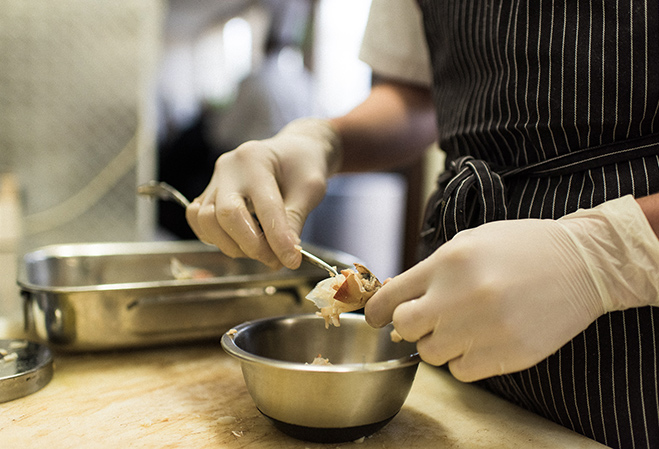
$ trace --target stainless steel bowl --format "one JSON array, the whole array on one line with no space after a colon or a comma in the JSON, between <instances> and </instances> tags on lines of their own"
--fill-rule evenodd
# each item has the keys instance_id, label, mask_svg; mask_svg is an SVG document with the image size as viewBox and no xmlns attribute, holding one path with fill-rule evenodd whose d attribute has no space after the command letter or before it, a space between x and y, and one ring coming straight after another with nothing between
<instances>
[{"instance_id":1,"label":"stainless steel bowl","mask_svg":"<svg viewBox=\"0 0 659 449\"><path fill-rule=\"evenodd\" d=\"M355 440L373 433L388 423L398 412L408 396L420 360L414 344L406 342L393 343L390 338L391 326L376 330L369 326L361 314L342 314L340 327L325 328L323 319L311 314L260 319L244 323L222 336L221 342L225 351L240 360L247 388L259 411L271 420L276 427L293 437L309 441L332 443ZM314 365L310 363L319 355L328 359L331 365Z\"/></svg>"}]
</instances>

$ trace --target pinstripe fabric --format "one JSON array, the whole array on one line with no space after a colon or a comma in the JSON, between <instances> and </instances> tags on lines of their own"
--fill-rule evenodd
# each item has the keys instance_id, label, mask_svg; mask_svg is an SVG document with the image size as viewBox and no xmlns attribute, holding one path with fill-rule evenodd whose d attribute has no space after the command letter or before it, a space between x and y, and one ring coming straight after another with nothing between
<instances>
[{"instance_id":1,"label":"pinstripe fabric","mask_svg":"<svg viewBox=\"0 0 659 449\"><path fill-rule=\"evenodd\" d=\"M446 236L424 241L429 252L460 229L501 217L501 213L482 209L503 202L503 218L553 218L630 193L638 197L659 191L659 1L642 0L419 0L434 70L434 91L441 148L447 153L448 172L457 177L441 180L440 189L430 205L427 217L430 233L443 226ZM659 448L659 380L657 375L659 311L650 307L606 314L550 358L528 370L483 381L485 387L533 411L607 445L620 448ZM439 217L438 211L447 205L447 198L462 198L463 203L451 211L480 210L480 215L451 219L451 212ZM492 175L500 176L506 198L498 200L499 190L487 190ZM455 193L443 197L452 181Z\"/></svg>"}]
</instances>

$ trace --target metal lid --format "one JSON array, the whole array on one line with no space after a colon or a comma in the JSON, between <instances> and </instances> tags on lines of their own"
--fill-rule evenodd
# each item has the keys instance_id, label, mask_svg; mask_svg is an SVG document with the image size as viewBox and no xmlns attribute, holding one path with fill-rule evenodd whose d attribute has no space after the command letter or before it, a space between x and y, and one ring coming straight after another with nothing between
<instances>
[{"instance_id":1,"label":"metal lid","mask_svg":"<svg viewBox=\"0 0 659 449\"><path fill-rule=\"evenodd\" d=\"M0 340L0 403L10 401L33 393L44 387L51 379L53 375L53 359L51 351L44 345L21 339Z\"/></svg>"}]
</instances>

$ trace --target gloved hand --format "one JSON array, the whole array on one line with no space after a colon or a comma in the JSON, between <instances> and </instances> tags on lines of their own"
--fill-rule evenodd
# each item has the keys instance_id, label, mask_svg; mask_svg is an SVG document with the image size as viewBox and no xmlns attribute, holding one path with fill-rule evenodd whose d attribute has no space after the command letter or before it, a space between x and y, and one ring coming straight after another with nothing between
<instances>
[{"instance_id":1,"label":"gloved hand","mask_svg":"<svg viewBox=\"0 0 659 449\"><path fill-rule=\"evenodd\" d=\"M312 209L317 206L325 194L328 177L339 168L341 157L339 138L327 120L309 118L293 121L272 138L260 141L250 141L218 158L211 180L202 194L191 203L186 212L187 221L200 240L215 245L223 252L231 257L249 257L260 261L273 268L284 266L293 269L297 268L302 260L297 246L300 241L299 236L307 216Z\"/></svg>"},{"instance_id":2,"label":"gloved hand","mask_svg":"<svg viewBox=\"0 0 659 449\"><path fill-rule=\"evenodd\" d=\"M648 305L659 305L659 242L639 206L630 195L587 210L580 210L557 220L525 219L493 222L460 233L422 262L386 283L367 303L365 311L367 321L378 328L393 320L394 327L405 340L416 341L420 356L429 363L439 365L449 362L449 368L457 379L471 381L529 368L546 358L581 332L604 312Z\"/></svg>"}]
</instances>

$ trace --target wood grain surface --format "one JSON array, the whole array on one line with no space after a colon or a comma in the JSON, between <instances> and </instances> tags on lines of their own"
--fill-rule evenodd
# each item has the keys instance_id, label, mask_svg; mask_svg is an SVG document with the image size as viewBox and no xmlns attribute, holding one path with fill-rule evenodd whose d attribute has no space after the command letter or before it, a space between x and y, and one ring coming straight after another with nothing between
<instances>
[{"instance_id":1,"label":"wood grain surface","mask_svg":"<svg viewBox=\"0 0 659 449\"><path fill-rule=\"evenodd\" d=\"M416 448L597 448L603 446L501 400L476 387L458 382L446 371L422 364L407 402L401 411L386 427L362 442L327 445L298 441L279 432L256 409L245 387L239 363L225 354L218 343L202 344L95 354L56 354L54 378L45 388L29 396L0 405L0 448L196 448Z\"/></svg>"}]
</instances>

